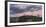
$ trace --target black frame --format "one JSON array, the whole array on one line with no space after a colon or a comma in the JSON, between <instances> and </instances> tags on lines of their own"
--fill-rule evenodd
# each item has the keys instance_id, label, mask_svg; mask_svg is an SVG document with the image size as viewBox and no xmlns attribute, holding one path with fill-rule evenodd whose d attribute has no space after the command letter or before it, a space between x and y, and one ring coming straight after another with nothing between
<instances>
[{"instance_id":1,"label":"black frame","mask_svg":"<svg viewBox=\"0 0 46 27\"><path fill-rule=\"evenodd\" d=\"M35 24L31 24L19 25L10 25L13 26L22 26L33 25L41 25L45 24L45 3L43 2L34 2L22 1L5 1L5 26L7 27L8 26L7 23L7 2L18 2L29 3L35 3L44 4L44 23Z\"/></svg>"}]
</instances>

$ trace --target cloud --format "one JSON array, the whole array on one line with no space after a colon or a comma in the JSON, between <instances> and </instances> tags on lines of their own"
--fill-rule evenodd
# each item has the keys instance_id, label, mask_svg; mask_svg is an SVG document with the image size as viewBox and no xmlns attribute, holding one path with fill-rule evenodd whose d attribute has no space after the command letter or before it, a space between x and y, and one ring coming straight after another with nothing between
<instances>
[{"instance_id":1,"label":"cloud","mask_svg":"<svg viewBox=\"0 0 46 27\"><path fill-rule=\"evenodd\" d=\"M21 4L11 4L10 7L10 14L21 13L29 11L32 12L37 11L42 9L42 6L40 5L33 5Z\"/></svg>"},{"instance_id":2,"label":"cloud","mask_svg":"<svg viewBox=\"0 0 46 27\"><path fill-rule=\"evenodd\" d=\"M42 6L40 5L31 5L27 7L27 10L32 11L30 12L41 10L42 8Z\"/></svg>"}]
</instances>

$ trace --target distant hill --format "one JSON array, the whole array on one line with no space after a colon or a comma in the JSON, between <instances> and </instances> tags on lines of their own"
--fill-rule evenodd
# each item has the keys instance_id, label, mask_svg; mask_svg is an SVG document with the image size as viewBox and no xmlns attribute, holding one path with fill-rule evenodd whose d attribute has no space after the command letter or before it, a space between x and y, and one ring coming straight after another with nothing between
<instances>
[{"instance_id":1,"label":"distant hill","mask_svg":"<svg viewBox=\"0 0 46 27\"><path fill-rule=\"evenodd\" d=\"M20 22L35 22L42 21L42 17L34 16L22 16L20 17L10 17L10 21L11 23Z\"/></svg>"}]
</instances>

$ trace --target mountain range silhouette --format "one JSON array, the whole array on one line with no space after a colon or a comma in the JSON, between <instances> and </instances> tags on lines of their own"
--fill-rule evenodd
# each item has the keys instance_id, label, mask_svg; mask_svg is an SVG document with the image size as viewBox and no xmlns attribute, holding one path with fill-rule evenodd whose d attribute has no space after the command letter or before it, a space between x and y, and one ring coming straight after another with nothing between
<instances>
[{"instance_id":1,"label":"mountain range silhouette","mask_svg":"<svg viewBox=\"0 0 46 27\"><path fill-rule=\"evenodd\" d=\"M10 17L10 23L21 22L37 22L42 21L42 17L34 16L28 16L27 14L27 16L15 17Z\"/></svg>"}]
</instances>

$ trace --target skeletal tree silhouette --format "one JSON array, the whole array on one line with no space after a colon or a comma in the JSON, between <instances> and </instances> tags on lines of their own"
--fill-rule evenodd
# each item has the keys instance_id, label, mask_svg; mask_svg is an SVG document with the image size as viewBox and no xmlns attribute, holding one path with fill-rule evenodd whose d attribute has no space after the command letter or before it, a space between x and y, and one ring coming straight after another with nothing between
<instances>
[{"instance_id":1,"label":"skeletal tree silhouette","mask_svg":"<svg viewBox=\"0 0 46 27\"><path fill-rule=\"evenodd\" d=\"M39 17L41 15L38 14L37 16Z\"/></svg>"}]
</instances>

